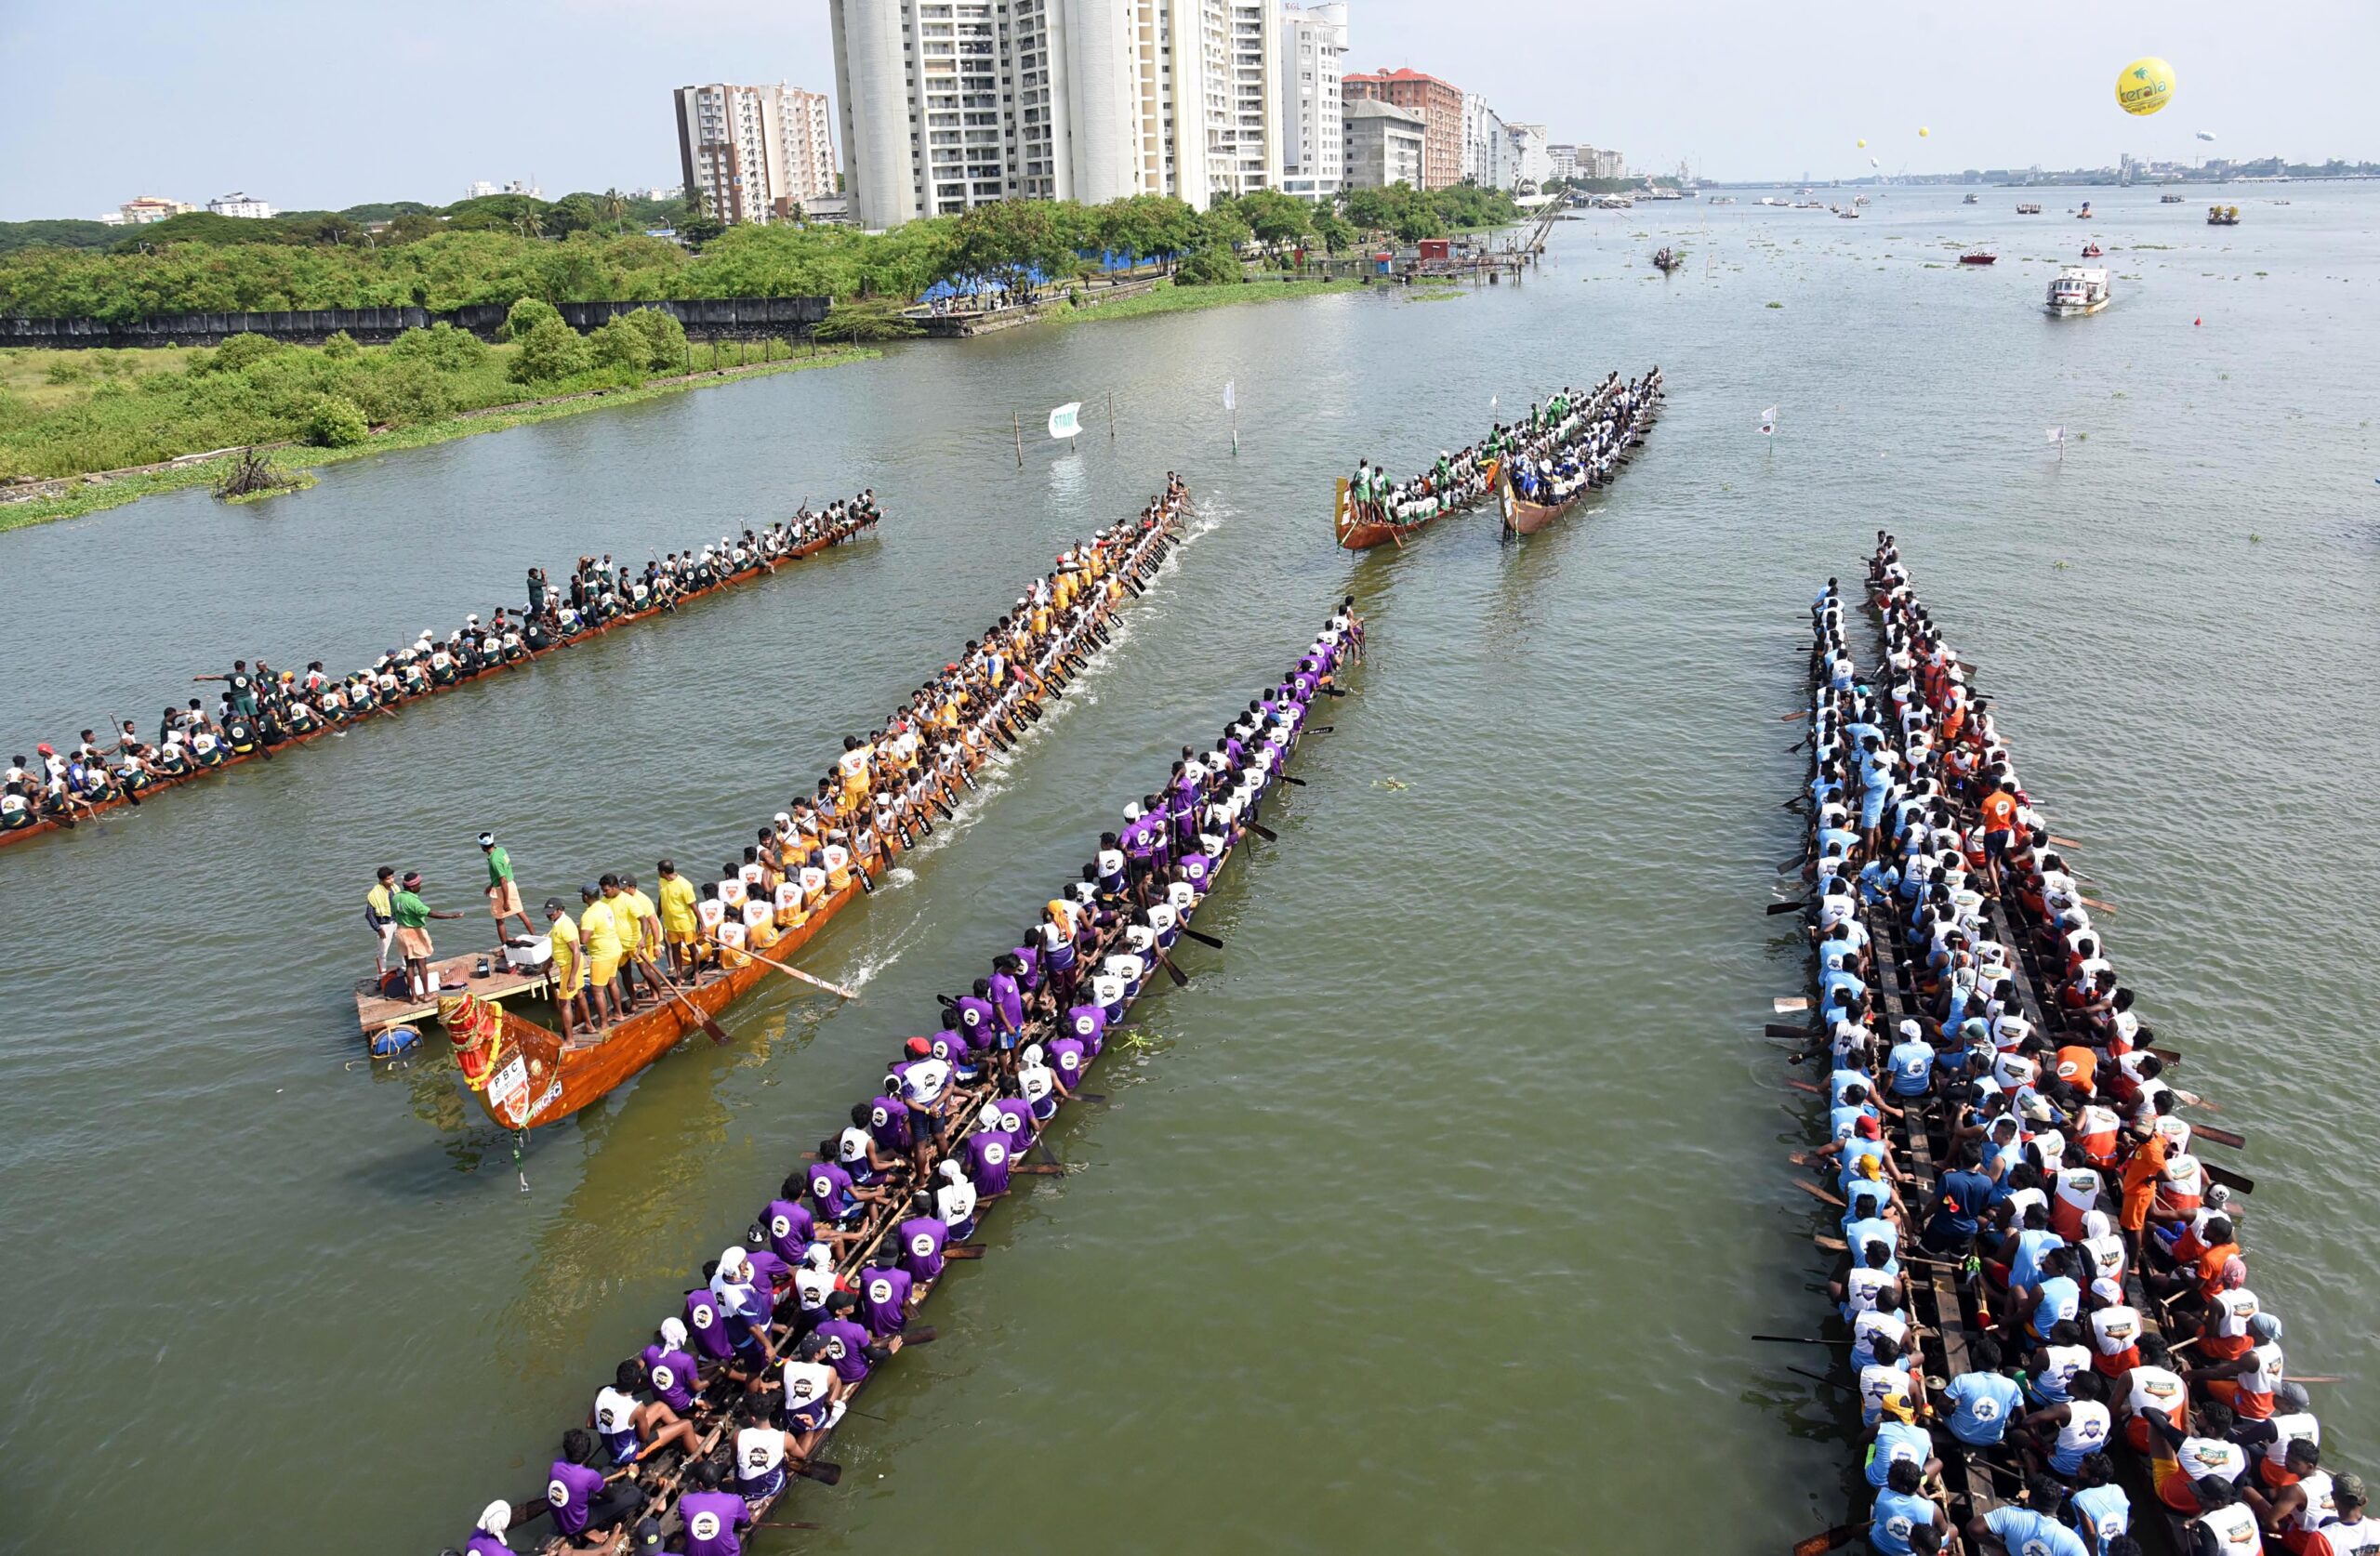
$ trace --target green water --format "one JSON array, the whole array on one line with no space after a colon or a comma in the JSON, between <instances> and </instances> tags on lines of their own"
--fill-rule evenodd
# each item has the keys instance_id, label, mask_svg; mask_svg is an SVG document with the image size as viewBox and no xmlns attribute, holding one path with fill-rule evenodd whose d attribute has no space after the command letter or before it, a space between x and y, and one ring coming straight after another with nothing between
<instances>
[{"instance_id":1,"label":"green water","mask_svg":"<svg viewBox=\"0 0 2380 1556\"><path fill-rule=\"evenodd\" d=\"M227 511L192 493L9 536L0 546L0 722L22 745L156 705L235 654L340 666L515 595L524 563L671 547L871 483L889 514L880 537L705 605L0 858L0 1307L23 1382L0 1435L11 1544L42 1550L435 1551L494 1495L526 1496L598 1386L933 1007L1012 935L1183 742L1209 737L1352 588L1373 618L1371 660L1302 757L1296 791L1200 919L1228 949L1185 948L1191 988L1158 992L1056 1144L1088 1172L1031 1182L931 1306L942 1340L895 1365L837 1442L846 1481L785 1505L827 1533L765 1537L761 1550L942 1548L973 1535L1078 1551L1769 1549L1839 1518L1846 1448L1835 1403L1746 1335L1815 1329L1821 1272L1785 1161L1808 1122L1759 1025L1805 960L1759 912L1798 825L1785 811L1805 600L1888 525L2104 900L2116 959L2248 1151L2257 1290L2289 1319L2294 1365L2356 1375L2376 1316L2360 1283L2379 1222L2364 1153L2380 800L2370 779L2380 518L2373 370L2380 194L2302 185L2224 231L2144 191L2112 194L2094 225L1897 191L1861 219L1682 204L1567 222L1529 279L1426 307L1358 295L905 349L874 364L762 381L333 468L309 495ZM1064 543L1135 508L1177 468L1204 518L1096 671L902 879L813 943L805 963L864 992L848 1009L773 985L734 1009L732 1047L690 1046L515 1162L438 1059L387 1075L361 1062L346 991L371 951L356 914L374 864L424 868L440 904L469 905L482 826L503 834L532 898L606 869L725 850L998 611ZM1409 469L1548 389L1659 363L1672 397L1647 454L1593 508L1516 547L1474 518L1359 559L1329 545L1329 484L1361 454ZM2109 247L2119 299L2092 320L2044 320L2039 296L2087 231ZM2380 1407L2353 1381L2322 1397L2327 1452L2364 1468ZM1010 437L1072 399L1090 430L1074 452ZM1993 270L1934 269L1978 240L2000 245ZM1688 264L1663 283L1645 259L1669 241Z\"/></svg>"}]
</instances>

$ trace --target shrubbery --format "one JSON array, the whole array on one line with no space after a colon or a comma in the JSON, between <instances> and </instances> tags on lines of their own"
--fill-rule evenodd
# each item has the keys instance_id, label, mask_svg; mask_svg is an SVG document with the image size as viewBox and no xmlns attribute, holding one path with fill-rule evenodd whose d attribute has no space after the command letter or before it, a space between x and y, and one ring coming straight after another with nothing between
<instances>
[{"instance_id":1,"label":"shrubbery","mask_svg":"<svg viewBox=\"0 0 2380 1556\"><path fill-rule=\"evenodd\" d=\"M318 399L307 414L301 425L302 441L316 446L333 448L352 447L364 442L370 435L370 428L364 412L353 401L340 395L324 395Z\"/></svg>"}]
</instances>

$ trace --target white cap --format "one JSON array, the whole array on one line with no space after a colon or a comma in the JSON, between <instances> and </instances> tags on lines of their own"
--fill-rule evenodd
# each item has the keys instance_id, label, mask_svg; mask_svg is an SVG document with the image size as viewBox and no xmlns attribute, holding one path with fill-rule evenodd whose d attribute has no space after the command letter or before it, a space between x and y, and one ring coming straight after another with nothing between
<instances>
[{"instance_id":1,"label":"white cap","mask_svg":"<svg viewBox=\"0 0 2380 1556\"><path fill-rule=\"evenodd\" d=\"M942 1176L955 1183L962 1180L963 1172L959 1163L955 1160L946 1158L940 1164L939 1171Z\"/></svg>"},{"instance_id":2,"label":"white cap","mask_svg":"<svg viewBox=\"0 0 2380 1556\"><path fill-rule=\"evenodd\" d=\"M744 1246L739 1243L728 1246L720 1257L719 1265L721 1274L726 1275L733 1272L748 1268L748 1259Z\"/></svg>"},{"instance_id":3,"label":"white cap","mask_svg":"<svg viewBox=\"0 0 2380 1556\"><path fill-rule=\"evenodd\" d=\"M664 1320L659 1327L659 1333L665 1343L672 1347L683 1347L688 1338L687 1331L682 1321L673 1316Z\"/></svg>"},{"instance_id":4,"label":"white cap","mask_svg":"<svg viewBox=\"0 0 2380 1556\"><path fill-rule=\"evenodd\" d=\"M2107 1277L2100 1277L2093 1282L2091 1287L2093 1295L2108 1302L2121 1304L2123 1300L2123 1289L2116 1280Z\"/></svg>"},{"instance_id":5,"label":"white cap","mask_svg":"<svg viewBox=\"0 0 2380 1556\"><path fill-rule=\"evenodd\" d=\"M508 1530L512 1515L512 1509L509 1501L497 1500L488 1505L480 1515L475 1526L477 1530L501 1539Z\"/></svg>"},{"instance_id":6,"label":"white cap","mask_svg":"<svg viewBox=\"0 0 2380 1556\"><path fill-rule=\"evenodd\" d=\"M1897 1030L1902 1036L1914 1039L1922 1036L1922 1030L1917 1021L1912 1018L1901 1020Z\"/></svg>"},{"instance_id":7,"label":"white cap","mask_svg":"<svg viewBox=\"0 0 2380 1556\"><path fill-rule=\"evenodd\" d=\"M1043 1048L1038 1042L1027 1045L1024 1050L1022 1058L1024 1063L1027 1065L1040 1065L1043 1062Z\"/></svg>"}]
</instances>

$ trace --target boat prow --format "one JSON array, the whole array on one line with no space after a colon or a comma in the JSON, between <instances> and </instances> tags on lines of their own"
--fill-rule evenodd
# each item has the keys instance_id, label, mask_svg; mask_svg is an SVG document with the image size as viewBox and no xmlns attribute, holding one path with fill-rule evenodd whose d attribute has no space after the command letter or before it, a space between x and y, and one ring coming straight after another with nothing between
<instances>
[{"instance_id":1,"label":"boat prow","mask_svg":"<svg viewBox=\"0 0 2380 1556\"><path fill-rule=\"evenodd\" d=\"M1338 481L1334 508L1334 530L1339 546L1349 550L1364 550L1393 542L1402 546L1403 540L1458 509L1444 508L1414 522L1401 524L1383 519L1358 517L1350 494L1350 482L1343 477ZM1501 475L1501 460L1490 459L1484 468L1487 489L1492 491Z\"/></svg>"}]
</instances>

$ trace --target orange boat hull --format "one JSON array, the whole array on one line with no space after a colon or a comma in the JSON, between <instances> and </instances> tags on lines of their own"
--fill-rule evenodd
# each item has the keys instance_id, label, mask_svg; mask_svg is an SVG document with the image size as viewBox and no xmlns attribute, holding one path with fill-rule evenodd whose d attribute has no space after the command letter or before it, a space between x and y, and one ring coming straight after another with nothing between
<instances>
[{"instance_id":1,"label":"orange boat hull","mask_svg":"<svg viewBox=\"0 0 2380 1556\"><path fill-rule=\"evenodd\" d=\"M1408 525L1355 517L1345 478L1339 481L1334 509L1334 529L1339 546L1351 550L1364 550L1393 542L1401 545L1405 537L1417 534L1443 518L1466 509L1450 507ZM1486 469L1486 493L1494 492L1501 469L1501 461L1490 461Z\"/></svg>"}]
</instances>

